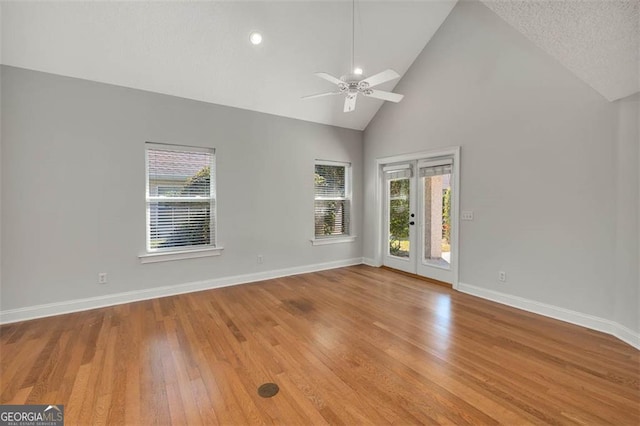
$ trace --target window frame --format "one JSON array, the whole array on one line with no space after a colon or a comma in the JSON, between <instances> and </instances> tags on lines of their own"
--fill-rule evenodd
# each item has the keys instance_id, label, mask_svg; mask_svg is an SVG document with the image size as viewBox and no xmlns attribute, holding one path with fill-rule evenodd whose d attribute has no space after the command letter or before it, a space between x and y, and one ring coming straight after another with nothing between
<instances>
[{"instance_id":1,"label":"window frame","mask_svg":"<svg viewBox=\"0 0 640 426\"><path fill-rule=\"evenodd\" d=\"M353 234L352 225L353 198L352 195L352 164L348 162L325 160L316 159L314 162L314 177L315 171L317 165L326 166L336 166L345 168L345 192L344 197L318 197L315 192L315 183L314 186L314 207L313 211L314 215L314 229L313 233L314 237L310 240L313 245L322 245L355 241L356 236ZM344 201L347 209L347 214L346 233L331 235L316 235L315 226L315 201Z\"/></svg>"},{"instance_id":2,"label":"window frame","mask_svg":"<svg viewBox=\"0 0 640 426\"><path fill-rule=\"evenodd\" d=\"M139 256L141 263L146 263L212 256L220 255L223 248L217 245L217 191L216 168L216 152L215 148L151 142L145 142L145 210L146 214L145 231L145 253ZM211 155L210 168L210 174L209 197L169 197L157 195L150 195L149 164L149 150L161 150L190 153L207 153ZM151 248L151 205L155 202L163 202L170 203L189 202L200 203L209 202L209 219L210 239L208 244L159 248Z\"/></svg>"}]
</instances>

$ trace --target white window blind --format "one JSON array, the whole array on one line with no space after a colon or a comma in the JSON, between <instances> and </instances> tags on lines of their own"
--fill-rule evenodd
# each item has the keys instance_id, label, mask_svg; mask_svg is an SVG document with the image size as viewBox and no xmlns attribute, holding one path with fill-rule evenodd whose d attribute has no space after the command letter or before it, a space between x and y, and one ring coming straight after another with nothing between
<instances>
[{"instance_id":1,"label":"white window blind","mask_svg":"<svg viewBox=\"0 0 640 426\"><path fill-rule=\"evenodd\" d=\"M314 210L315 216L315 238L349 235L351 197L350 182L350 163L323 162L317 161L315 165L314 185L315 191L315 206Z\"/></svg>"},{"instance_id":2,"label":"white window blind","mask_svg":"<svg viewBox=\"0 0 640 426\"><path fill-rule=\"evenodd\" d=\"M451 174L452 172L452 168L450 164L445 166L437 166L422 168L420 170L420 177L428 177L440 175Z\"/></svg>"},{"instance_id":3,"label":"white window blind","mask_svg":"<svg viewBox=\"0 0 640 426\"><path fill-rule=\"evenodd\" d=\"M146 143L146 164L147 248L149 252L180 250L194 248L215 247L215 155L212 149Z\"/></svg>"},{"instance_id":4,"label":"white window blind","mask_svg":"<svg viewBox=\"0 0 640 426\"><path fill-rule=\"evenodd\" d=\"M447 159L445 160L427 162L419 165L419 177L428 177L441 175L452 174L452 160Z\"/></svg>"},{"instance_id":5,"label":"white window blind","mask_svg":"<svg viewBox=\"0 0 640 426\"><path fill-rule=\"evenodd\" d=\"M383 171L387 180L406 179L410 179L413 175L413 170L409 164L404 165L386 166L383 169Z\"/></svg>"}]
</instances>

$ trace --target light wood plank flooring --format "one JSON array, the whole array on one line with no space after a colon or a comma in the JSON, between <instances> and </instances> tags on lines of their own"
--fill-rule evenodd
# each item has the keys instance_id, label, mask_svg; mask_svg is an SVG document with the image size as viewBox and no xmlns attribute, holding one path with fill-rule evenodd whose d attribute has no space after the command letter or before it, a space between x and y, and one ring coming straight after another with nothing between
<instances>
[{"instance_id":1,"label":"light wood plank flooring","mask_svg":"<svg viewBox=\"0 0 640 426\"><path fill-rule=\"evenodd\" d=\"M124 424L139 425L164 424L349 424L539 424L640 425L640 352L611 336L521 311L473 297L394 272L362 265L171 297L2 326L0 330L0 404L65 404L66 425ZM266 382L277 382L281 391L273 398L260 398L256 388Z\"/></svg>"}]
</instances>

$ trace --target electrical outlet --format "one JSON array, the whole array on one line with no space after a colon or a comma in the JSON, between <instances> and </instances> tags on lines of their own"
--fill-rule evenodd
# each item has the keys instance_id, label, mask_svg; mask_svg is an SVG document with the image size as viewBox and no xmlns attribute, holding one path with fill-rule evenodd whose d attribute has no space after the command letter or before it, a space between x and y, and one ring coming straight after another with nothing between
<instances>
[{"instance_id":1,"label":"electrical outlet","mask_svg":"<svg viewBox=\"0 0 640 426\"><path fill-rule=\"evenodd\" d=\"M467 221L472 221L474 217L473 211L462 211L461 214L461 219Z\"/></svg>"},{"instance_id":2,"label":"electrical outlet","mask_svg":"<svg viewBox=\"0 0 640 426\"><path fill-rule=\"evenodd\" d=\"M257 258L257 263L259 264L263 264L264 262L264 260L263 255L258 255Z\"/></svg>"},{"instance_id":3,"label":"electrical outlet","mask_svg":"<svg viewBox=\"0 0 640 426\"><path fill-rule=\"evenodd\" d=\"M499 281L504 282L506 282L506 272L504 271L499 271L498 273L498 277Z\"/></svg>"},{"instance_id":4,"label":"electrical outlet","mask_svg":"<svg viewBox=\"0 0 640 426\"><path fill-rule=\"evenodd\" d=\"M101 284L106 284L107 282L107 274L106 272L102 272L98 274L98 283Z\"/></svg>"}]
</instances>

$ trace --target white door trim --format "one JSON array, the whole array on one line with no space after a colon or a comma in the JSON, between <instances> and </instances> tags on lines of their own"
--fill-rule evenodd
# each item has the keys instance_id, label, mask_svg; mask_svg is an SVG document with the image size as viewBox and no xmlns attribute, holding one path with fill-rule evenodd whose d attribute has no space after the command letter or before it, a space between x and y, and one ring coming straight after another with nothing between
<instances>
[{"instance_id":1,"label":"white door trim","mask_svg":"<svg viewBox=\"0 0 640 426\"><path fill-rule=\"evenodd\" d=\"M406 162L432 158L437 157L449 156L453 157L454 162L453 167L453 189L452 212L452 221L455 225L453 238L452 258L457 260L452 266L453 280L452 288L457 290L459 282L459 266L460 262L459 249L459 214L460 192L460 146L445 148L378 158L376 160L376 190L375 195L376 199L375 216L375 247L374 260L376 265L381 266L383 263L383 239L385 222L384 215L382 190L385 188L384 183L384 175L382 168L383 164Z\"/></svg>"}]
</instances>

